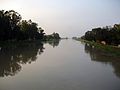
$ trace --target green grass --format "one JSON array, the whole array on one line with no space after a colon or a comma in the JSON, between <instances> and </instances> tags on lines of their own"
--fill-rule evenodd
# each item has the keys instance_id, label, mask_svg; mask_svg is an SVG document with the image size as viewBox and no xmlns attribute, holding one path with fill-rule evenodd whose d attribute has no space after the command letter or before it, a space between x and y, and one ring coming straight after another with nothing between
<instances>
[{"instance_id":1,"label":"green grass","mask_svg":"<svg viewBox=\"0 0 120 90\"><path fill-rule=\"evenodd\" d=\"M99 50L104 52L109 53L113 56L119 56L120 58L120 48L116 46L108 45L104 45L93 41L89 41L81 39L77 40L80 41L84 43L88 43L89 45L94 46L94 48L98 49Z\"/></svg>"}]
</instances>

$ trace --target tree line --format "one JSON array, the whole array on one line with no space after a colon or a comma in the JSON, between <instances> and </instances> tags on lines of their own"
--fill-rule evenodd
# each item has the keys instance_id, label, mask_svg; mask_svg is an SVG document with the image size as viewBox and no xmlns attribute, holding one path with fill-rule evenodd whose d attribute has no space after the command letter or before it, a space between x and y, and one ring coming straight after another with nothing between
<instances>
[{"instance_id":1,"label":"tree line","mask_svg":"<svg viewBox=\"0 0 120 90\"><path fill-rule=\"evenodd\" d=\"M91 30L93 31L87 31L84 36L80 37L83 39L90 41L99 42L100 44L103 40L105 43L105 44L112 45L116 45L116 46L120 44L120 24L116 24L113 26L108 26L101 28L95 28Z\"/></svg>"},{"instance_id":2,"label":"tree line","mask_svg":"<svg viewBox=\"0 0 120 90\"><path fill-rule=\"evenodd\" d=\"M17 12L13 10L5 11L4 10L0 10L0 41L4 41L11 40L15 41L24 40L49 40L49 38L52 39L60 39L60 37L58 33L54 33L50 35L46 35L44 32L44 30L40 27L37 26L39 25L31 20L22 20L22 16Z\"/></svg>"}]
</instances>

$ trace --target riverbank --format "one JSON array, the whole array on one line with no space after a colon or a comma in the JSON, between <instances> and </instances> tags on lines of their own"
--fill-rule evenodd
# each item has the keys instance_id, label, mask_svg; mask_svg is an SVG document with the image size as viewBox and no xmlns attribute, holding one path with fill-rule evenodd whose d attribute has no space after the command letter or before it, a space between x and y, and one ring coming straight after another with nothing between
<instances>
[{"instance_id":1,"label":"riverbank","mask_svg":"<svg viewBox=\"0 0 120 90\"><path fill-rule=\"evenodd\" d=\"M119 56L120 58L120 47L109 45L104 45L100 43L89 41L82 39L74 39L88 45L89 46L93 49L96 50L98 50L102 52L107 53L112 56Z\"/></svg>"}]
</instances>

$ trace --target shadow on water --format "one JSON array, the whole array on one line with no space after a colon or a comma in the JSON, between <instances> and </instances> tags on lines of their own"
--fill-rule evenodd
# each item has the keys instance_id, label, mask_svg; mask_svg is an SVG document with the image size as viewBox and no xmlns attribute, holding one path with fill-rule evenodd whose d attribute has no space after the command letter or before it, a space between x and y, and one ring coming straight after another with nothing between
<instances>
[{"instance_id":1,"label":"shadow on water","mask_svg":"<svg viewBox=\"0 0 120 90\"><path fill-rule=\"evenodd\" d=\"M88 44L85 44L85 52L90 54L91 60L94 61L100 62L105 64L109 64L112 65L112 66L114 70L114 74L115 72L116 76L120 78L120 56L115 56L108 52L103 51L98 49L95 47Z\"/></svg>"},{"instance_id":2,"label":"shadow on water","mask_svg":"<svg viewBox=\"0 0 120 90\"><path fill-rule=\"evenodd\" d=\"M43 53L45 48L44 49L44 44L43 42L36 41L34 42L24 42L14 43L16 42L12 43L0 43L0 77L13 76L17 74L17 73L21 71L22 65L23 64L30 64L35 61L36 61L37 57L37 55L39 55ZM53 46L53 47L58 46L59 42L51 41L51 43L47 42L44 43L47 43L48 43Z\"/></svg>"},{"instance_id":3,"label":"shadow on water","mask_svg":"<svg viewBox=\"0 0 120 90\"><path fill-rule=\"evenodd\" d=\"M57 47L59 45L60 41L60 39L52 39L54 40L50 40L43 43L47 43L52 46L53 46L53 48Z\"/></svg>"}]
</instances>

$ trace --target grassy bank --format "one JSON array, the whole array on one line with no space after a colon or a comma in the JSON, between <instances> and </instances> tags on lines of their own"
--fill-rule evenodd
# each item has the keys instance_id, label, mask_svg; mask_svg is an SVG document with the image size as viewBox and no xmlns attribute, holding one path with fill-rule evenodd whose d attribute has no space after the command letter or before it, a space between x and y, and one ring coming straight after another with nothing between
<instances>
[{"instance_id":1,"label":"grassy bank","mask_svg":"<svg viewBox=\"0 0 120 90\"><path fill-rule=\"evenodd\" d=\"M100 51L104 52L108 54L108 53L113 56L119 56L120 58L120 48L116 46L109 45L105 45L95 42L85 40L81 39L77 39L77 41L79 41L89 45L90 46L95 50L96 49Z\"/></svg>"}]
</instances>

